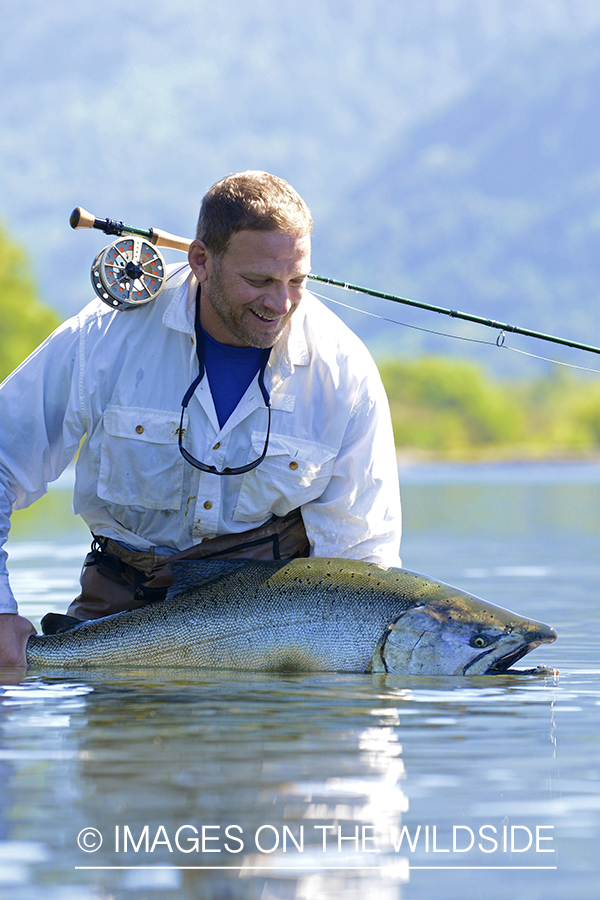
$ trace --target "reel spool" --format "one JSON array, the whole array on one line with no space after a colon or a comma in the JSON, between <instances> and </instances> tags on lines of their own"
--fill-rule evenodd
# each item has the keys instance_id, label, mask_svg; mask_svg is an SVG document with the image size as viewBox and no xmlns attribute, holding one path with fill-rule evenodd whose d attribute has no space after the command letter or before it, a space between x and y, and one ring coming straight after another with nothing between
<instances>
[{"instance_id":1,"label":"reel spool","mask_svg":"<svg viewBox=\"0 0 600 900\"><path fill-rule=\"evenodd\" d=\"M91 280L95 291L99 298L112 308L124 311L142 306L156 298L164 286L166 276L164 259L155 246L146 239L135 236L120 239L102 250L95 259L91 271Z\"/></svg>"}]
</instances>

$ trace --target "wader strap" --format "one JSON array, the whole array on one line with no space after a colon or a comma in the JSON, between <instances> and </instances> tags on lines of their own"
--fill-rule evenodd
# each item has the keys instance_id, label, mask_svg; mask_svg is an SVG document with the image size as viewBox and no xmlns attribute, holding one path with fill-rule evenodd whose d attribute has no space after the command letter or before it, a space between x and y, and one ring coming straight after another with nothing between
<instances>
[{"instance_id":1,"label":"wader strap","mask_svg":"<svg viewBox=\"0 0 600 900\"><path fill-rule=\"evenodd\" d=\"M169 563L181 560L223 558L244 558L260 560L291 559L309 556L309 544L300 511L296 509L283 517L275 517L266 524L242 533L225 535L203 541L185 550L169 556L155 554L153 547L150 551L133 551L123 547L111 539L95 535L91 549L85 559L80 579L82 592L69 606L68 615L80 620L97 618L125 610L136 609L149 603L163 600L173 579Z\"/></svg>"}]
</instances>

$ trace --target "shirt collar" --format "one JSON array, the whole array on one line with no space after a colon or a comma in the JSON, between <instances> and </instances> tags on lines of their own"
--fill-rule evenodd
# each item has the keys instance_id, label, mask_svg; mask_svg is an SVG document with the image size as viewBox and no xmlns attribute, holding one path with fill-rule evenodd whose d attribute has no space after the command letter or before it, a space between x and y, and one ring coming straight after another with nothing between
<instances>
[{"instance_id":1,"label":"shirt collar","mask_svg":"<svg viewBox=\"0 0 600 900\"><path fill-rule=\"evenodd\" d=\"M309 365L310 353L305 330L306 307L310 304L312 297L307 292L283 333L272 350L268 366L274 377L276 372L282 379L289 376L296 366ZM183 266L170 275L169 280L175 282L166 289L173 291L173 295L163 315L163 324L167 327L186 334L194 335L194 306L197 287L197 281L188 266Z\"/></svg>"},{"instance_id":2,"label":"shirt collar","mask_svg":"<svg viewBox=\"0 0 600 900\"><path fill-rule=\"evenodd\" d=\"M184 266L168 278L170 282L172 278L175 283L166 288L174 293L163 315L163 324L167 327L177 331L194 335L194 302L197 285L197 281L188 266Z\"/></svg>"}]
</instances>

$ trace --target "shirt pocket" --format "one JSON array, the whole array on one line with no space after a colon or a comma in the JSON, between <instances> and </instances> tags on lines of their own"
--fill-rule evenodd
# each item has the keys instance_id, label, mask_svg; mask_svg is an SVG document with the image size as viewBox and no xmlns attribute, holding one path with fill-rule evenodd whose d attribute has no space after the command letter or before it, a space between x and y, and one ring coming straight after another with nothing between
<instances>
[{"instance_id":1,"label":"shirt pocket","mask_svg":"<svg viewBox=\"0 0 600 900\"><path fill-rule=\"evenodd\" d=\"M263 521L272 513L280 516L320 496L327 486L331 477L337 451L325 445L288 436L271 434L265 458L259 466L244 475L233 515L233 520L248 522ZM257 458L261 455L267 433L253 432L251 437L253 452Z\"/></svg>"},{"instance_id":2,"label":"shirt pocket","mask_svg":"<svg viewBox=\"0 0 600 900\"><path fill-rule=\"evenodd\" d=\"M105 412L103 422L104 426L98 483L98 496L102 499L121 506L163 510L177 510L181 508L183 480L183 462L178 445L180 414L165 411L134 408L108 407Z\"/></svg>"}]
</instances>

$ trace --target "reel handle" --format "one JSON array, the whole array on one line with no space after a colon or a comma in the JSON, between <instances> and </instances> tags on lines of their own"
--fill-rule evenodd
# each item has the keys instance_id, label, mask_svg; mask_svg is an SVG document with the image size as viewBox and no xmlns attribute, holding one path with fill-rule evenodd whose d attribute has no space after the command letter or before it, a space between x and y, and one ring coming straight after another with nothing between
<instances>
[{"instance_id":1,"label":"reel handle","mask_svg":"<svg viewBox=\"0 0 600 900\"><path fill-rule=\"evenodd\" d=\"M72 229L87 228L93 228L101 230L108 234L115 235L132 234L140 236L150 241L153 245L187 252L192 240L177 236L163 230L151 228L146 230L128 226L121 222L109 219L99 219L81 207L77 207L72 212L69 221Z\"/></svg>"}]
</instances>

